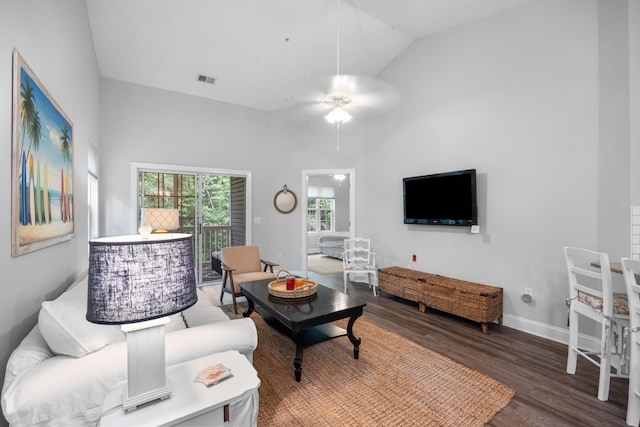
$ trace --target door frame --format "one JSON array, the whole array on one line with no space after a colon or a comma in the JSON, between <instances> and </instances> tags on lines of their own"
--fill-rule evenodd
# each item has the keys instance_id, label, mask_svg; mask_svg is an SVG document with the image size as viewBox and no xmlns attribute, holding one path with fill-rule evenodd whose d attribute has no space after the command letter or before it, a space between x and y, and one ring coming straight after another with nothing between
<instances>
[{"instance_id":1,"label":"door frame","mask_svg":"<svg viewBox=\"0 0 640 427\"><path fill-rule=\"evenodd\" d=\"M355 168L349 168L347 169L330 169L302 170L301 201L301 219L302 241L302 260L301 264L303 277L307 277L308 272L307 255L307 226L308 186L308 177L313 176L323 176L341 174L348 175L349 195L349 234L352 239L355 235L356 224L355 217L355 198L356 194L355 177Z\"/></svg>"},{"instance_id":2,"label":"door frame","mask_svg":"<svg viewBox=\"0 0 640 427\"><path fill-rule=\"evenodd\" d=\"M207 174L212 175L219 175L233 177L244 177L246 181L246 204L245 208L247 221L245 222L246 232L246 244L250 246L252 238L252 223L248 219L252 217L251 194L251 172L249 171L199 167L178 165L163 164L157 163L131 162L130 175L130 198L132 210L130 227L133 234L137 234L137 226L138 220L137 216L138 190L138 185L137 181L139 172L167 173L189 175ZM200 256L200 248L194 248L194 252L198 253L198 260L202 263L203 260L199 260Z\"/></svg>"}]
</instances>

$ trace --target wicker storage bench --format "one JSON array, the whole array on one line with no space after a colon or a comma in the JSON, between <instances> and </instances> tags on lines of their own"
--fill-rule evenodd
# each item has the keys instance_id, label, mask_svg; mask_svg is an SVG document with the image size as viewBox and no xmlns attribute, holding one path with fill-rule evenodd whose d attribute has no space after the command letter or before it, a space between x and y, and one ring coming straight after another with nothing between
<instances>
[{"instance_id":1,"label":"wicker storage bench","mask_svg":"<svg viewBox=\"0 0 640 427\"><path fill-rule=\"evenodd\" d=\"M497 319L501 326L502 320L503 292L502 288L484 285L446 277L398 267L390 267L379 270L378 278L379 290L418 303L421 312L425 312L428 307L481 323L483 333L488 333L488 324Z\"/></svg>"}]
</instances>

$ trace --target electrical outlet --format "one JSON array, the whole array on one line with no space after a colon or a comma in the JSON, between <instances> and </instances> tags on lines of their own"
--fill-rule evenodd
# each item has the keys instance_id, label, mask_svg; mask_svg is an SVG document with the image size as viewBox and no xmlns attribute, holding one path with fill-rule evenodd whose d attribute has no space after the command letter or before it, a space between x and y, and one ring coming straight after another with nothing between
<instances>
[{"instance_id":1,"label":"electrical outlet","mask_svg":"<svg viewBox=\"0 0 640 427\"><path fill-rule=\"evenodd\" d=\"M277 253L276 258L278 259L276 260L281 260L282 258L282 253Z\"/></svg>"},{"instance_id":2,"label":"electrical outlet","mask_svg":"<svg viewBox=\"0 0 640 427\"><path fill-rule=\"evenodd\" d=\"M412 256L412 262L414 262L414 264L417 260L417 256L418 255L414 254Z\"/></svg>"}]
</instances>

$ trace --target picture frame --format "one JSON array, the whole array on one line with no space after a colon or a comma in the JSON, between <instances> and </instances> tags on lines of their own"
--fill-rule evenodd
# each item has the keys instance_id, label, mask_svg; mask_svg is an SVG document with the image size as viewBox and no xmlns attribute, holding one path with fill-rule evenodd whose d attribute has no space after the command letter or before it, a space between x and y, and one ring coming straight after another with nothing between
<instances>
[{"instance_id":1,"label":"picture frame","mask_svg":"<svg viewBox=\"0 0 640 427\"><path fill-rule=\"evenodd\" d=\"M74 192L74 134L72 122L50 94L16 49L13 51L12 136L12 189L11 193L12 221L12 258L67 241L75 237Z\"/></svg>"}]
</instances>

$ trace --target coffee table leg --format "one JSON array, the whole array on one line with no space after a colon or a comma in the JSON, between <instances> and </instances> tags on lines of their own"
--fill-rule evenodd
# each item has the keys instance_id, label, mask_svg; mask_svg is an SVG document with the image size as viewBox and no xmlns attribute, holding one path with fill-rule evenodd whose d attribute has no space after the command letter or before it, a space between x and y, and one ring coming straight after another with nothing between
<instances>
[{"instance_id":1,"label":"coffee table leg","mask_svg":"<svg viewBox=\"0 0 640 427\"><path fill-rule=\"evenodd\" d=\"M254 302L252 299L248 298L247 297L248 305L248 309L247 311L243 313L243 317L245 317L245 318L250 316L254 310L255 306L254 307Z\"/></svg>"},{"instance_id":2,"label":"coffee table leg","mask_svg":"<svg viewBox=\"0 0 640 427\"><path fill-rule=\"evenodd\" d=\"M353 326L358 317L360 317L362 313L358 313L357 315L352 316L349 320L347 328L347 334L349 339L354 346L354 359L359 359L359 346L361 342L360 338L354 336L353 331Z\"/></svg>"},{"instance_id":3,"label":"coffee table leg","mask_svg":"<svg viewBox=\"0 0 640 427\"><path fill-rule=\"evenodd\" d=\"M301 381L301 374L302 370L301 365L302 365L303 353L304 347L302 342L302 338L299 333L295 333L294 340L296 344L296 355L294 359L295 377L296 381L299 382Z\"/></svg>"}]
</instances>

